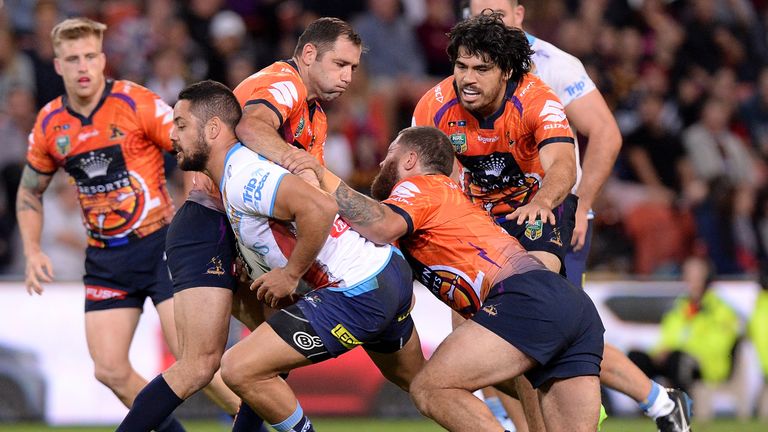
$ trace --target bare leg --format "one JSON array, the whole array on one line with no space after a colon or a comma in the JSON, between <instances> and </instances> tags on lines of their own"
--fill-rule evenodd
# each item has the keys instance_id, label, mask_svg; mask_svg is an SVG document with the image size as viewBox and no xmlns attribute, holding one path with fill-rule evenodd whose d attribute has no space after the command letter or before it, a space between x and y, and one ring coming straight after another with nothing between
<instances>
[{"instance_id":1,"label":"bare leg","mask_svg":"<svg viewBox=\"0 0 768 432\"><path fill-rule=\"evenodd\" d=\"M186 399L204 387L206 395L229 414L235 414L239 408L240 400L223 382L217 372L225 347L229 325L229 319L233 292L227 289L212 287L197 287L183 290L175 294L172 314L168 313L164 302L157 306L166 336L171 341L173 332L165 330L174 327L178 338L177 361L163 373L163 378L179 398ZM175 318L175 325L168 324L169 318Z\"/></svg>"},{"instance_id":2,"label":"bare leg","mask_svg":"<svg viewBox=\"0 0 768 432\"><path fill-rule=\"evenodd\" d=\"M405 391L409 391L410 385L416 375L426 363L421 348L420 339L414 326L411 337L405 345L399 351L389 354L385 354L367 351L368 355L377 366L386 378L397 385Z\"/></svg>"},{"instance_id":3,"label":"bare leg","mask_svg":"<svg viewBox=\"0 0 768 432\"><path fill-rule=\"evenodd\" d=\"M601 374L600 379L601 383L611 388L627 395L639 403L645 400L651 390L651 379L642 372L626 355L613 345L606 343L604 350L603 359L601 365Z\"/></svg>"},{"instance_id":4,"label":"bare leg","mask_svg":"<svg viewBox=\"0 0 768 432\"><path fill-rule=\"evenodd\" d=\"M288 418L296 409L298 403L295 395L286 382L279 377L280 373L311 364L309 360L280 338L268 323L263 323L251 334L226 352L222 359L221 373L225 383L248 404L266 421L272 424L276 424Z\"/></svg>"},{"instance_id":5,"label":"bare leg","mask_svg":"<svg viewBox=\"0 0 768 432\"><path fill-rule=\"evenodd\" d=\"M467 321L452 332L439 347L412 383L411 394L417 406L421 412L449 430L456 431L502 431L503 429L483 402L474 396L471 392L497 382L501 382L521 374L535 365L535 361L495 334L472 321ZM473 347L473 355L467 355L467 346Z\"/></svg>"},{"instance_id":6,"label":"bare leg","mask_svg":"<svg viewBox=\"0 0 768 432\"><path fill-rule=\"evenodd\" d=\"M600 397L599 380L598 376L580 376L572 378L551 381L540 390L542 411L544 415L547 431L552 432L593 432L597 429L601 402Z\"/></svg>"},{"instance_id":7,"label":"bare leg","mask_svg":"<svg viewBox=\"0 0 768 432\"><path fill-rule=\"evenodd\" d=\"M116 308L85 313L85 319L86 337L90 355L94 362L95 374L96 379L111 389L114 393L126 407L130 408L136 395L148 382L136 372L130 363L128 354L130 346L140 315L140 308Z\"/></svg>"}]
</instances>

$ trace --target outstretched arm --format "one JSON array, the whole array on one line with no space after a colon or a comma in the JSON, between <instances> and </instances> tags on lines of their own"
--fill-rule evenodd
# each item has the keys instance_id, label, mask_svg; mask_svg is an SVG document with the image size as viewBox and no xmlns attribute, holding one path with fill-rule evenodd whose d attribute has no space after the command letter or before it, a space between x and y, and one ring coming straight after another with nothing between
<instances>
[{"instance_id":1,"label":"outstretched arm","mask_svg":"<svg viewBox=\"0 0 768 432\"><path fill-rule=\"evenodd\" d=\"M41 282L52 282L53 272L51 261L41 250L40 243L43 224L43 207L42 196L52 179L52 175L46 175L39 173L27 165L23 171L17 195L16 210L19 227L23 244L23 251L26 259L25 280L27 290L29 294L35 293L42 294L43 290Z\"/></svg>"}]
</instances>

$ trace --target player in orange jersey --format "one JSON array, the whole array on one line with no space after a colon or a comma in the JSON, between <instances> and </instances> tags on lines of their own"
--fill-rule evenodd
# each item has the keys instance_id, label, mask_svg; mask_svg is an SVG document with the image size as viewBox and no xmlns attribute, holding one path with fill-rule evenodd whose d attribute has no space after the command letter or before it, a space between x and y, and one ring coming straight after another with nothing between
<instances>
[{"instance_id":1,"label":"player in orange jersey","mask_svg":"<svg viewBox=\"0 0 768 432\"><path fill-rule=\"evenodd\" d=\"M236 129L237 136L243 144L271 160L280 163L284 154L293 146L307 151L323 163L323 150L327 133L327 118L319 102L332 100L344 93L351 82L353 73L359 64L362 48L362 42L359 36L349 24L337 18L321 18L311 23L300 37L291 59L277 62L249 77L235 88L234 93L243 107L243 117ZM305 180L316 181L311 173L306 173Z\"/></svg>"},{"instance_id":2,"label":"player in orange jersey","mask_svg":"<svg viewBox=\"0 0 768 432\"><path fill-rule=\"evenodd\" d=\"M321 186L335 197L342 217L356 230L374 242L384 244L397 241L419 281L444 302L469 319L445 339L411 385L412 396L420 411L451 431L498 431L503 429L483 402L472 395L473 391L524 374L541 392L540 402L548 431L594 431L597 427L600 408L599 370L603 346L603 326L595 308L588 296L561 276L550 271L463 194L459 185L449 178L454 162L452 144L442 132L430 127L412 127L401 132L392 144L372 187L373 196L384 201L379 203L355 191L309 158L294 154L287 160L292 168L311 168L322 179Z\"/></svg>"},{"instance_id":3,"label":"player in orange jersey","mask_svg":"<svg viewBox=\"0 0 768 432\"><path fill-rule=\"evenodd\" d=\"M174 322L172 288L164 255L166 233L173 209L165 184L162 153L171 150L172 109L152 92L132 82L107 80L104 75L106 60L102 50L102 40L106 25L84 18L73 18L59 23L52 31L56 70L63 78L66 94L48 103L40 112L30 137L27 161L17 199L17 211L26 260L26 282L28 293L43 294L43 283L53 281L50 260L40 248L40 237L42 226L42 196L56 171L63 166L77 187L88 236L85 267L85 326L89 352L94 362L96 378L109 387L126 406L130 407L136 395L147 382L132 367L127 353L146 298L151 298L158 312L166 340L172 352L177 353L177 338ZM157 430L184 430L173 417L168 417Z\"/></svg>"}]
</instances>

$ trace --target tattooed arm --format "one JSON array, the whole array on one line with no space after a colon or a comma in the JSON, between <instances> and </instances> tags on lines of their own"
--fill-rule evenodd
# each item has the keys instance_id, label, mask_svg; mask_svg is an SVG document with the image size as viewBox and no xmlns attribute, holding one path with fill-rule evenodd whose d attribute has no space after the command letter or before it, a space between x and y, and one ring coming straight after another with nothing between
<instances>
[{"instance_id":1,"label":"tattooed arm","mask_svg":"<svg viewBox=\"0 0 768 432\"><path fill-rule=\"evenodd\" d=\"M18 191L16 205L17 218L23 243L23 249L26 260L25 278L27 290L30 294L34 293L41 294L43 290L41 282L51 282L53 275L50 259L43 253L40 247L41 234L43 225L43 209L42 196L52 179L52 175L39 174L29 166L25 166Z\"/></svg>"},{"instance_id":2,"label":"tattooed arm","mask_svg":"<svg viewBox=\"0 0 768 432\"><path fill-rule=\"evenodd\" d=\"M332 194L336 201L339 209L339 215L356 231L371 241L378 244L386 244L394 242L407 233L408 226L404 218L385 205L369 197L354 190L343 182L339 182L338 186ZM328 182L324 181L323 186Z\"/></svg>"}]
</instances>

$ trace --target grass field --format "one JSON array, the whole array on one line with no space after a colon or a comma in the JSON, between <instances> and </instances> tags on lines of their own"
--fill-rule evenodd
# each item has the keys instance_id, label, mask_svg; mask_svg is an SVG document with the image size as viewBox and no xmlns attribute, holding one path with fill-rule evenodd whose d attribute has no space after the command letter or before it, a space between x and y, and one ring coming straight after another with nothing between
<instances>
[{"instance_id":1,"label":"grass field","mask_svg":"<svg viewBox=\"0 0 768 432\"><path fill-rule=\"evenodd\" d=\"M333 419L319 418L313 420L316 430L322 432L438 432L444 429L429 421L423 420L406 420L346 419ZM693 432L763 432L768 431L768 423L748 422L740 422L733 420L719 420L712 423L701 425L694 424ZM115 427L49 427L43 424L0 424L0 432L33 432L44 431L67 432L112 432ZM656 430L652 422L645 418L630 419L610 418L604 423L603 432L651 432ZM227 424L219 422L204 422L182 421L189 432L224 432L230 430Z\"/></svg>"}]
</instances>

